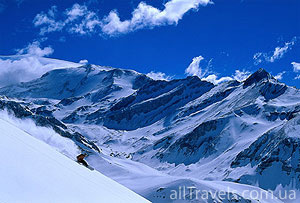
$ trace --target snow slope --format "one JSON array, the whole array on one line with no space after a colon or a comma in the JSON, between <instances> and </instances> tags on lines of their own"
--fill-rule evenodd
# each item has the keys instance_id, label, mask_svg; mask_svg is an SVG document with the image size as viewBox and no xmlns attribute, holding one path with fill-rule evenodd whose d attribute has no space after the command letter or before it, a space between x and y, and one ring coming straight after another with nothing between
<instances>
[{"instance_id":1,"label":"snow slope","mask_svg":"<svg viewBox=\"0 0 300 203\"><path fill-rule=\"evenodd\" d=\"M68 202L77 203L90 202L88 203L98 202L122 203L126 202L131 203L148 202L147 200L96 171L92 171L78 164L74 161L61 154L48 145L38 140L4 120L0 119L1 142L0 143L0 202L9 203L21 202L24 203L28 202L33 203L37 202L50 203L64 203Z\"/></svg>"}]
</instances>

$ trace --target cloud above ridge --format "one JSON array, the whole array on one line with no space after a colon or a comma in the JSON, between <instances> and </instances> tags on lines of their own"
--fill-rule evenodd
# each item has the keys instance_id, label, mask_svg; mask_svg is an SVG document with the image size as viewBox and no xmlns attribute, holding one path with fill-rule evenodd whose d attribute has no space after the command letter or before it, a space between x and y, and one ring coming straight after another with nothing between
<instances>
[{"instance_id":1,"label":"cloud above ridge","mask_svg":"<svg viewBox=\"0 0 300 203\"><path fill-rule=\"evenodd\" d=\"M300 63L294 62L291 63L293 67L293 71L296 72L300 71Z\"/></svg>"},{"instance_id":2,"label":"cloud above ridge","mask_svg":"<svg viewBox=\"0 0 300 203\"><path fill-rule=\"evenodd\" d=\"M146 76L147 76L153 79L154 80L163 80L168 81L172 79L172 77L165 74L166 73L161 72L157 72L151 71L151 72L146 74Z\"/></svg>"},{"instance_id":3,"label":"cloud above ridge","mask_svg":"<svg viewBox=\"0 0 300 203\"><path fill-rule=\"evenodd\" d=\"M275 62L277 60L282 58L288 51L292 49L292 48L296 43L298 38L294 37L290 40L291 41L285 42L283 46L279 46L275 47L274 51L270 52L259 52L255 54L254 54L253 58L254 60L254 64L257 65L264 62L271 63Z\"/></svg>"},{"instance_id":4,"label":"cloud above ridge","mask_svg":"<svg viewBox=\"0 0 300 203\"><path fill-rule=\"evenodd\" d=\"M30 43L25 47L21 49L17 49L17 54L20 55L25 54L37 56L43 57L41 56L47 56L51 55L54 51L54 49L50 46L42 48L41 47L41 42L36 40L31 43Z\"/></svg>"},{"instance_id":5,"label":"cloud above ridge","mask_svg":"<svg viewBox=\"0 0 300 203\"><path fill-rule=\"evenodd\" d=\"M224 82L232 80L236 80L240 82L248 78L251 73L251 72L243 70L235 70L235 72L233 75L229 76L221 77L219 79L218 73L214 73L210 70L211 64L210 65L212 58L208 63L208 65L204 68L202 67L200 63L204 60L204 57L203 56L193 57L191 64L185 69L185 74L189 76L197 76L201 79L207 81L208 81L214 84L218 84Z\"/></svg>"}]
</instances>

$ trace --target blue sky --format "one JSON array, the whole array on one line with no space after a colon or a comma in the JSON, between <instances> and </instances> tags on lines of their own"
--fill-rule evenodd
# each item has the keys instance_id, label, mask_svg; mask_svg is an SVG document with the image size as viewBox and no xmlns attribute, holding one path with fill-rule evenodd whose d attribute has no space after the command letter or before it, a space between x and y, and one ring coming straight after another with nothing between
<instances>
[{"instance_id":1,"label":"blue sky","mask_svg":"<svg viewBox=\"0 0 300 203\"><path fill-rule=\"evenodd\" d=\"M24 54L29 53L77 62L86 58L89 63L131 69L144 73L152 72L154 76L180 78L190 75L197 75L210 81L218 82L232 78L242 79L259 68L264 68L286 84L300 88L300 2L296 0L171 0L149 0L141 2L140 0L100 0L78 1L68 0L64 1L16 0L0 0L0 55Z\"/></svg>"}]
</instances>

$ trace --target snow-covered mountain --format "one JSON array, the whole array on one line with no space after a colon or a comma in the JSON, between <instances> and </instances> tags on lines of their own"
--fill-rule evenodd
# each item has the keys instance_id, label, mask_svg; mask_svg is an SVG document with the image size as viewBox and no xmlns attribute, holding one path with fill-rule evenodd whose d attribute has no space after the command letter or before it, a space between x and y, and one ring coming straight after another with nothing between
<instances>
[{"instance_id":1,"label":"snow-covered mountain","mask_svg":"<svg viewBox=\"0 0 300 203\"><path fill-rule=\"evenodd\" d=\"M279 188L300 189L300 148L300 90L285 85L279 82L263 69L258 70L242 82L230 81L217 85L201 80L197 77L190 77L168 81L155 80L134 71L93 65L85 65L78 67L53 70L34 80L6 87L0 89L0 109L6 110L19 119L31 119L36 125L50 128L60 135L72 140L80 150L89 152L88 162L97 170L150 200L156 202L171 202L170 191L181 186L192 186L217 190L223 187L237 188L240 197L242 188L250 188L272 190L277 196ZM246 201L247 197L242 197L240 201ZM234 201L230 197L227 201Z\"/></svg>"}]
</instances>

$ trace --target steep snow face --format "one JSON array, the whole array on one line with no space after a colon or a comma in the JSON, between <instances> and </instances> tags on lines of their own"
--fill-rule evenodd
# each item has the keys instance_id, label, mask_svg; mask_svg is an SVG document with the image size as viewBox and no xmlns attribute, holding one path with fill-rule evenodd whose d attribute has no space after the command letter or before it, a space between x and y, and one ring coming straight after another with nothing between
<instances>
[{"instance_id":1,"label":"steep snow face","mask_svg":"<svg viewBox=\"0 0 300 203\"><path fill-rule=\"evenodd\" d=\"M0 143L0 178L2 183L0 186L0 201L8 203L19 202L27 202L34 203L47 202L51 203L56 202L72 202L76 203L89 202L113 202L117 203L126 202L134 202L139 203L148 201L140 196L96 171L92 171L78 164L74 161L61 154L46 144L38 140L4 120L0 119L1 142Z\"/></svg>"}]
</instances>

